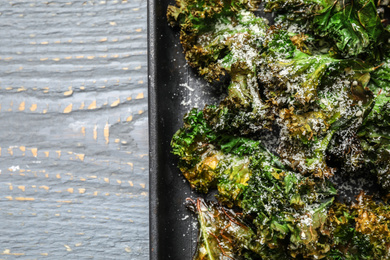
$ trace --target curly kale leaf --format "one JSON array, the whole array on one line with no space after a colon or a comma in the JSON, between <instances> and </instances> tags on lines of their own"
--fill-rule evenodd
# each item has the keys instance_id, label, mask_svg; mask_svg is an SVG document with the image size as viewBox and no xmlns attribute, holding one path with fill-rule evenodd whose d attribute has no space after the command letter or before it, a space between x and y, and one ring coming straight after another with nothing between
<instances>
[{"instance_id":1,"label":"curly kale leaf","mask_svg":"<svg viewBox=\"0 0 390 260\"><path fill-rule=\"evenodd\" d=\"M237 1L227 0L222 1L210 0L176 0L176 6L170 5L168 6L167 15L169 21L175 25L178 23L182 26L185 24L189 24L193 26L195 30L199 30L198 26L207 26L207 19L213 19L211 18L226 16L232 13L242 10L256 10L260 3L260 1L254 0L241 0Z\"/></svg>"},{"instance_id":2,"label":"curly kale leaf","mask_svg":"<svg viewBox=\"0 0 390 260\"><path fill-rule=\"evenodd\" d=\"M346 57L356 56L360 54L375 51L373 54L375 59L376 52L376 48L384 41L384 37L388 37L387 33L384 29L377 11L374 1L370 0L360 0L358 1L346 1L348 2L337 1L333 4L319 11L314 18L313 28L315 33L321 37L325 37L334 42L340 52Z\"/></svg>"},{"instance_id":3,"label":"curly kale leaf","mask_svg":"<svg viewBox=\"0 0 390 260\"><path fill-rule=\"evenodd\" d=\"M271 11L275 11L280 14L278 18L287 23L290 28L298 28L307 32L313 32L317 38L322 38L329 42L333 43L334 51L344 57L354 57L363 55L371 59L376 60L380 59L380 49L387 49L383 46L389 38L389 32L384 28L374 0L342 1L319 1L285 0L268 0L265 8Z\"/></svg>"},{"instance_id":4,"label":"curly kale leaf","mask_svg":"<svg viewBox=\"0 0 390 260\"><path fill-rule=\"evenodd\" d=\"M254 149L244 157L239 160L231 158L227 163L221 165L221 170L222 169L217 187L219 192L217 196L218 200L229 206L236 205L242 208L242 200L248 189L252 189L247 185L252 181L253 175L253 171L256 171L253 162L257 157L261 157L264 162L264 169L268 171L269 174L282 174L284 167L277 156L274 155L261 145L259 141L255 141L247 138L232 139L233 143L237 140L251 144ZM238 151L248 144L243 144L237 147L235 151Z\"/></svg>"},{"instance_id":5,"label":"curly kale leaf","mask_svg":"<svg viewBox=\"0 0 390 260\"><path fill-rule=\"evenodd\" d=\"M273 123L276 117L272 113L269 106L263 102L257 96L247 99L248 103L240 103L237 97L233 96L228 96L217 106L210 105L205 107L204 112L205 117L210 126L216 131L222 131L228 134L234 135L238 134L242 136L258 135L263 129L271 129ZM250 91L245 90L236 92L241 94L247 93ZM239 90L237 88L233 91Z\"/></svg>"},{"instance_id":6,"label":"curly kale leaf","mask_svg":"<svg viewBox=\"0 0 390 260\"><path fill-rule=\"evenodd\" d=\"M258 68L258 78L260 82L264 87L265 98L280 106L285 106L291 104L295 106L303 106L315 100L317 88L321 79L325 74L329 67L340 62L328 55L311 56L313 55L301 51L299 48L303 43L296 44L285 30L282 30L272 26L268 33L261 56L260 65Z\"/></svg>"},{"instance_id":7,"label":"curly kale leaf","mask_svg":"<svg viewBox=\"0 0 390 260\"><path fill-rule=\"evenodd\" d=\"M356 223L356 231L367 236L372 249L372 259L390 259L390 208L389 204L377 203L373 201L371 196L367 196L362 191L357 198L357 203L352 206L352 208L356 215L355 221Z\"/></svg>"},{"instance_id":8,"label":"curly kale leaf","mask_svg":"<svg viewBox=\"0 0 390 260\"><path fill-rule=\"evenodd\" d=\"M385 94L389 95L390 93L390 53L387 53L385 58L381 64L371 73L371 83L369 86L372 91L377 94ZM386 47L390 49L390 46Z\"/></svg>"},{"instance_id":9,"label":"curly kale leaf","mask_svg":"<svg viewBox=\"0 0 390 260\"><path fill-rule=\"evenodd\" d=\"M245 224L241 217L232 210L223 207L217 203L207 202L200 198L195 201L188 199L187 201L187 205L190 210L197 214L200 226L199 229L198 245L193 260L208 259L212 260L217 259L239 259L239 256L247 253L253 250L257 250L259 247L255 234L250 227Z\"/></svg>"},{"instance_id":10,"label":"curly kale leaf","mask_svg":"<svg viewBox=\"0 0 390 260\"><path fill-rule=\"evenodd\" d=\"M187 198L187 204L189 209L197 214L200 228L199 229L198 245L193 260L204 259L253 259L286 260L290 259L284 251L276 248L270 248L260 240L253 229L244 221L242 213L237 213L230 209L222 207L221 205L213 202L208 202L200 198L195 201Z\"/></svg>"},{"instance_id":11,"label":"curly kale leaf","mask_svg":"<svg viewBox=\"0 0 390 260\"><path fill-rule=\"evenodd\" d=\"M362 259L369 260L374 260L372 252L373 248L369 240L368 236L357 231L355 227L355 219L357 216L356 212L349 206L339 203L334 203L329 210L329 216L327 220L328 238L332 246L332 250L328 253L327 259L332 260L340 260L344 259L353 260L358 260Z\"/></svg>"},{"instance_id":12,"label":"curly kale leaf","mask_svg":"<svg viewBox=\"0 0 390 260\"><path fill-rule=\"evenodd\" d=\"M192 187L204 192L207 192L209 187L212 187L215 182L216 168L221 156L220 152L211 144L217 137L213 130L208 126L203 117L203 113L193 109L184 118L184 126L176 132L171 141L172 152L179 157L179 168L190 183Z\"/></svg>"},{"instance_id":13,"label":"curly kale leaf","mask_svg":"<svg viewBox=\"0 0 390 260\"><path fill-rule=\"evenodd\" d=\"M283 251L282 245L286 245L291 256L295 256L301 254L307 256L315 255L319 257L329 251L330 247L325 245L321 245L320 238L322 228L327 216L327 210L333 201L336 191L328 181L323 181L315 180L273 165L268 158L259 154L257 157L253 158L251 164L252 171L252 176L248 183L248 187L243 193L241 205L245 214L253 216L259 239L270 248L278 248Z\"/></svg>"},{"instance_id":14,"label":"curly kale leaf","mask_svg":"<svg viewBox=\"0 0 390 260\"><path fill-rule=\"evenodd\" d=\"M203 76L210 81L218 80L221 76L225 75L225 69L230 69L235 66L239 67L247 63L251 66L250 55L254 52L253 48L257 48L256 44L259 36L263 35L266 25L264 19L255 17L249 10L256 9L260 2L256 0L225 1L209 0L177 0L176 6L169 6L167 14L168 20L173 26L177 24L180 28L180 39L184 50L185 56L190 66L198 69L199 74ZM236 53L245 54L245 56Z\"/></svg>"},{"instance_id":15,"label":"curly kale leaf","mask_svg":"<svg viewBox=\"0 0 390 260\"><path fill-rule=\"evenodd\" d=\"M292 106L296 109L301 108L308 110L312 103L318 100L318 92L321 88L325 90L332 90L335 80L356 81L362 82L358 85L366 86L368 82L364 76L375 69L375 66L368 62L364 62L358 59L345 59L337 58L329 54L311 54L313 50L305 45L305 39L310 36L304 35L295 35L291 36L284 30L271 27L268 33L261 55L260 65L258 68L258 78L264 89L265 98L280 107ZM344 87L351 88L350 84Z\"/></svg>"},{"instance_id":16,"label":"curly kale leaf","mask_svg":"<svg viewBox=\"0 0 390 260\"><path fill-rule=\"evenodd\" d=\"M363 259L368 260L385 259L389 259L390 255L390 235L389 231L390 223L390 209L388 204L378 203L373 201L371 196L367 196L362 191L357 197L356 203L349 205L335 202L330 208L326 226L328 235L327 238L332 245L332 249L329 253L326 259L343 259L358 260Z\"/></svg>"},{"instance_id":17,"label":"curly kale leaf","mask_svg":"<svg viewBox=\"0 0 390 260\"><path fill-rule=\"evenodd\" d=\"M357 134L361 142L362 149L364 152L367 163L370 167L372 172L377 175L379 184L388 191L390 191L390 98L382 94L375 99L376 102L370 114L365 119L362 126Z\"/></svg>"},{"instance_id":18,"label":"curly kale leaf","mask_svg":"<svg viewBox=\"0 0 390 260\"><path fill-rule=\"evenodd\" d=\"M251 170L248 168L250 156L257 153L267 153L258 141L247 138L234 136L216 131L205 120L203 112L193 109L184 117L184 126L176 132L171 141L172 152L179 156L179 168L192 187L202 192L207 193L209 189L218 188L219 192L220 200L230 205L237 204L239 196L244 188L251 175Z\"/></svg>"},{"instance_id":19,"label":"curly kale leaf","mask_svg":"<svg viewBox=\"0 0 390 260\"><path fill-rule=\"evenodd\" d=\"M333 2L325 0L265 0L265 12L276 12L280 15L277 18L288 21L295 24L303 24L309 20L311 20L318 10L322 9L327 6L328 6Z\"/></svg>"},{"instance_id":20,"label":"curly kale leaf","mask_svg":"<svg viewBox=\"0 0 390 260\"><path fill-rule=\"evenodd\" d=\"M355 133L361 122L361 117L368 109L374 97L373 93L367 88L370 81L370 75L376 68L373 64L357 59L342 59L333 57L328 54L311 54L305 53L298 49L297 42L293 42L291 38L280 37L287 34L282 29L272 29L270 39L264 47L263 58L258 74L259 81L264 90L265 99L270 111L277 113L276 122L280 128L280 142L278 152L281 157L289 162L291 167L304 174L309 173L319 177L324 176L331 177L334 170L327 166L327 154L330 148L334 149L330 143L335 135L344 129L353 127ZM295 52L285 51L291 49L292 45Z\"/></svg>"}]
</instances>

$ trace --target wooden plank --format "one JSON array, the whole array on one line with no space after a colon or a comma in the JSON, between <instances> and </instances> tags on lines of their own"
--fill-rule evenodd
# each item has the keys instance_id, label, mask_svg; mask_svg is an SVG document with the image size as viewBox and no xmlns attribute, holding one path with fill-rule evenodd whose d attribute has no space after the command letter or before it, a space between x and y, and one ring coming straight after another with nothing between
<instances>
[{"instance_id":1,"label":"wooden plank","mask_svg":"<svg viewBox=\"0 0 390 260\"><path fill-rule=\"evenodd\" d=\"M39 1L0 1L0 39L0 134L0 231L0 259L13 259L17 256L26 259L148 259L148 165L147 110L146 1L138 0L97 1L71 0Z\"/></svg>"}]
</instances>

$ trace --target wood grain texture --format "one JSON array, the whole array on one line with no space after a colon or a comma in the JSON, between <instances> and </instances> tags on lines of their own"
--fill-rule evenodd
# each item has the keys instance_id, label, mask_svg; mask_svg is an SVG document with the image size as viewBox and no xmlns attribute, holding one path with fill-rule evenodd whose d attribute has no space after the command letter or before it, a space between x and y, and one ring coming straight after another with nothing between
<instances>
[{"instance_id":1,"label":"wood grain texture","mask_svg":"<svg viewBox=\"0 0 390 260\"><path fill-rule=\"evenodd\" d=\"M0 1L0 123L0 259L148 259L148 178L147 59L146 12L147 4L145 0L115 0L109 1L61 0L45 1L20 0L16 1Z\"/></svg>"}]
</instances>

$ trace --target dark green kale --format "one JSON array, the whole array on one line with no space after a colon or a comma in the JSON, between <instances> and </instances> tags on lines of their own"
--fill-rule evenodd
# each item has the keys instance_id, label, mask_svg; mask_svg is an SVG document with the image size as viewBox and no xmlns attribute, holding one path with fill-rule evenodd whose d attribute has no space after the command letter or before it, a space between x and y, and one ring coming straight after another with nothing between
<instances>
[{"instance_id":1,"label":"dark green kale","mask_svg":"<svg viewBox=\"0 0 390 260\"><path fill-rule=\"evenodd\" d=\"M357 198L357 202L352 207L353 212L356 214L355 223L356 221L355 227L356 231L366 236L372 251L371 250L372 258L370 259L390 259L390 208L388 199L389 198L385 199L385 204L375 202L372 198L372 196L365 195L362 191Z\"/></svg>"},{"instance_id":2,"label":"dark green kale","mask_svg":"<svg viewBox=\"0 0 390 260\"><path fill-rule=\"evenodd\" d=\"M194 259L371 259L390 259L390 221L389 194L380 203L361 193L351 205L336 201L338 192L331 183L333 175L347 173L351 176L367 169L375 175L382 188L381 195L390 193L390 33L374 1L336 1L268 0L265 5L266 11L277 12L276 25L268 26L267 21L251 12L259 6L259 1L223 1L177 0L176 6L169 6L167 17L172 26L178 26L186 59L205 79L212 82L226 75L226 97L218 104L208 105L202 110L193 109L184 118L183 127L176 132L171 143L173 151L179 158L179 167L192 188L204 193L216 189L218 204L199 200L189 202L191 210L197 213L200 224L199 244ZM277 129L278 140L272 146L264 141L263 134Z\"/></svg>"},{"instance_id":3,"label":"dark green kale","mask_svg":"<svg viewBox=\"0 0 390 260\"><path fill-rule=\"evenodd\" d=\"M192 188L195 188L206 193L215 182L216 168L220 159L220 152L211 144L217 137L213 130L208 126L203 117L203 113L193 109L184 117L184 126L176 132L171 142L173 153L179 157L179 168L190 183Z\"/></svg>"},{"instance_id":4,"label":"dark green kale","mask_svg":"<svg viewBox=\"0 0 390 260\"><path fill-rule=\"evenodd\" d=\"M376 202L369 196L361 192L357 197L356 202L351 205L347 205L339 203L334 203L330 209L326 226L329 231L329 237L333 244L333 248L327 259L367 259L371 260L382 259L390 259L390 209L387 198L385 200L386 204Z\"/></svg>"},{"instance_id":5,"label":"dark green kale","mask_svg":"<svg viewBox=\"0 0 390 260\"><path fill-rule=\"evenodd\" d=\"M273 166L266 157L260 155L252 159L251 167L253 170L252 177L248 183L248 187L243 194L241 205L244 213L253 217L253 222L257 230L257 234L259 239L270 248L288 252L290 256L295 258L298 254L306 257L316 257L320 258L330 250L330 246L321 243L321 238L324 224L327 218L328 210L334 199L336 191L329 182L302 176L300 174Z\"/></svg>"},{"instance_id":6,"label":"dark green kale","mask_svg":"<svg viewBox=\"0 0 390 260\"><path fill-rule=\"evenodd\" d=\"M256 253L268 257L272 255L283 255L286 250L292 255L323 255L331 248L318 242L322 227L327 215L327 210L336 196L336 191L328 180L317 180L310 177L306 177L292 171L285 167L278 157L269 152L257 140L241 137L236 137L211 130L205 121L202 112L193 110L185 117L185 127L179 130L175 135L172 142L174 153L180 156L180 166L184 175L194 188L206 192L211 188L218 188L217 198L222 203L229 206L235 205L242 208L244 215L253 218L253 224L256 228L256 238L261 241L262 249ZM195 162L186 158L192 153L191 159L196 158ZM280 248L279 243L285 245Z\"/></svg>"},{"instance_id":7,"label":"dark green kale","mask_svg":"<svg viewBox=\"0 0 390 260\"><path fill-rule=\"evenodd\" d=\"M183 128L179 129L174 136L171 143L174 154L178 155L179 159L179 167L183 174L190 183L192 187L202 192L207 193L209 189L218 188L220 200L229 205L239 204L239 199L242 192L246 187L247 183L251 176L252 171L249 167L250 161L253 156L260 153L270 159L275 157L264 148L259 141L243 137L239 137L215 131L206 121L203 112L193 109L185 116Z\"/></svg>"},{"instance_id":8,"label":"dark green kale","mask_svg":"<svg viewBox=\"0 0 390 260\"><path fill-rule=\"evenodd\" d=\"M375 104L372 110L365 119L357 135L361 141L361 145L365 160L372 172L377 176L379 184L390 193L390 98L382 94L375 99Z\"/></svg>"},{"instance_id":9,"label":"dark green kale","mask_svg":"<svg viewBox=\"0 0 390 260\"><path fill-rule=\"evenodd\" d=\"M332 52L342 57L363 57L366 59L380 60L382 50L386 50L385 46L389 37L389 33L384 27L374 1L370 0L346 1L325 1L279 0L269 0L265 2L267 11L275 11L280 14L276 19L281 20L281 24L288 23L283 26L291 30L302 31L306 33L312 33L323 41L333 43L324 45L329 50L331 47Z\"/></svg>"},{"instance_id":10,"label":"dark green kale","mask_svg":"<svg viewBox=\"0 0 390 260\"><path fill-rule=\"evenodd\" d=\"M340 260L347 259L351 260L370 259L374 260L372 252L373 248L369 241L368 236L357 231L355 227L355 219L358 215L353 211L351 207L340 203L334 203L330 209L326 225L326 229L328 229L328 237L329 241L332 245L332 249L329 253L326 259L333 260Z\"/></svg>"},{"instance_id":11,"label":"dark green kale","mask_svg":"<svg viewBox=\"0 0 390 260\"><path fill-rule=\"evenodd\" d=\"M306 24L308 20L313 19L313 16L320 10L334 3L333 1L325 0L326 1L316 0L265 0L265 12L276 12L280 16L279 19L283 19L295 24Z\"/></svg>"},{"instance_id":12,"label":"dark green kale","mask_svg":"<svg viewBox=\"0 0 390 260\"><path fill-rule=\"evenodd\" d=\"M331 177L334 171L326 164L326 156L330 141L337 132L352 126L357 128L360 123L358 115L366 110L373 98L373 94L367 87L370 80L370 72L376 70L374 66L359 59L342 59L333 57L329 54L312 54L312 49L305 45L306 36L300 35L289 36L283 29L271 28L262 53L261 65L258 74L259 83L264 89L265 103L269 106L268 110L273 111L277 123L280 128L281 141L278 150L279 156L288 161L291 167L304 174L309 173L319 177L324 176Z\"/></svg>"},{"instance_id":13,"label":"dark green kale","mask_svg":"<svg viewBox=\"0 0 390 260\"><path fill-rule=\"evenodd\" d=\"M255 10L261 2L257 0L241 0L237 1L229 0L220 1L214 0L176 0L176 6L169 5L167 13L168 21L174 26L179 26L180 30L180 40L182 44L186 58L190 66L198 69L199 74L203 76L210 81L217 80L225 74L225 69L233 69L239 63L247 63L252 62L236 54L242 48L245 53L247 48L250 56L252 50L248 46L255 47L257 38L263 34L266 25L264 19L255 17L249 10Z\"/></svg>"},{"instance_id":14,"label":"dark green kale","mask_svg":"<svg viewBox=\"0 0 390 260\"><path fill-rule=\"evenodd\" d=\"M375 69L371 74L371 80L370 89L376 94L389 94L390 86L390 52L388 51L385 55L384 59L383 60ZM390 50L390 41L386 46L387 50Z\"/></svg>"},{"instance_id":15,"label":"dark green kale","mask_svg":"<svg viewBox=\"0 0 390 260\"><path fill-rule=\"evenodd\" d=\"M319 36L332 40L335 44L339 52L345 57L354 57L365 52L370 58L377 59L379 49L384 42L389 37L382 24L375 5L374 1L370 0L359 0L357 1L337 1L318 12L314 18L313 23L314 32Z\"/></svg>"},{"instance_id":16,"label":"dark green kale","mask_svg":"<svg viewBox=\"0 0 390 260\"><path fill-rule=\"evenodd\" d=\"M190 183L192 187L202 192L207 193L209 189L217 188L220 192L220 199L225 201L226 204L233 205L238 203L238 198L251 176L251 170L248 168L250 163L250 157L259 152L268 154L265 148L262 147L259 141L253 140L243 137L239 137L215 131L205 120L203 112L193 109L185 116L183 128L179 129L174 136L171 143L174 154L178 155L179 159L179 167L183 174Z\"/></svg>"},{"instance_id":17,"label":"dark green kale","mask_svg":"<svg viewBox=\"0 0 390 260\"><path fill-rule=\"evenodd\" d=\"M191 200L192 199L187 200L187 207L193 212L197 214L199 222L199 232L197 248L193 260L218 259L241 259L240 256L244 254L249 254L250 251L256 251L260 246L256 238L255 234L251 229L238 214L231 210L223 207L216 203L210 202L205 202L203 199L199 198L195 201Z\"/></svg>"}]
</instances>

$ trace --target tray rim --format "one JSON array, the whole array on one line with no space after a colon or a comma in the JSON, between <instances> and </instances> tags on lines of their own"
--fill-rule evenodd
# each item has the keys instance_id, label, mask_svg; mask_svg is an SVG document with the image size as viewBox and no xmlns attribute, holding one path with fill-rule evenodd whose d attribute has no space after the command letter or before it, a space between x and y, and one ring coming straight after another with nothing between
<instances>
[{"instance_id":1,"label":"tray rim","mask_svg":"<svg viewBox=\"0 0 390 260\"><path fill-rule=\"evenodd\" d=\"M156 84L156 64L155 60L156 44L156 9L155 0L147 0L147 22L148 26L147 30L148 40L148 47L147 45L148 53L148 115L149 137L149 249L150 259L158 259L158 254L159 249L158 240L158 220L156 212L158 207L157 192L157 175L158 171L157 154L158 156L157 127L158 123L157 116L157 107Z\"/></svg>"}]
</instances>

